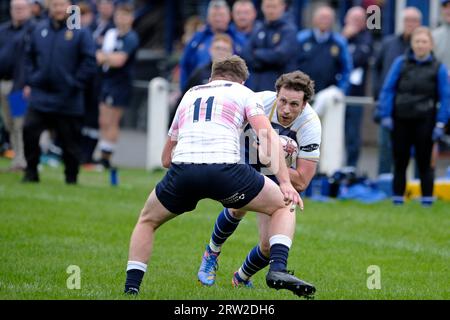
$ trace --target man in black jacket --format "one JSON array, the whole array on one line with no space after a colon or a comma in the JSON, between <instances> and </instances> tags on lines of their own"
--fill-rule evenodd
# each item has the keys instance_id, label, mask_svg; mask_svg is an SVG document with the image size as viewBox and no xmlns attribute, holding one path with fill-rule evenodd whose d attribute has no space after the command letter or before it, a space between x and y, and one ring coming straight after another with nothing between
<instances>
[{"instance_id":1,"label":"man in black jacket","mask_svg":"<svg viewBox=\"0 0 450 320\"><path fill-rule=\"evenodd\" d=\"M67 15L66 11L70 5L70 0L49 0L49 17L38 24L31 35L26 61L26 86L24 90L25 95L29 97L29 106L24 125L24 141L27 166L23 182L39 182L37 168L40 155L39 138L43 130L50 128L54 129L61 142L65 167L65 181L69 184L76 184L78 175L80 158L80 145L82 118L84 114L83 91L85 83L92 77L96 70L94 41L87 30L67 27Z\"/></svg>"}]
</instances>

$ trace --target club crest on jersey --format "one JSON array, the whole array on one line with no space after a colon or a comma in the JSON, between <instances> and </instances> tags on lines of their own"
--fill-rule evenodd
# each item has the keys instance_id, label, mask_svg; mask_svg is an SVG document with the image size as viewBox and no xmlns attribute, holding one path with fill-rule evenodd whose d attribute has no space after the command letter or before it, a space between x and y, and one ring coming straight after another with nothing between
<instances>
[{"instance_id":1,"label":"club crest on jersey","mask_svg":"<svg viewBox=\"0 0 450 320\"><path fill-rule=\"evenodd\" d=\"M330 49L330 52L333 57L335 57L339 55L340 51L339 47L337 45L333 45Z\"/></svg>"},{"instance_id":2,"label":"club crest on jersey","mask_svg":"<svg viewBox=\"0 0 450 320\"><path fill-rule=\"evenodd\" d=\"M307 42L303 44L303 49L305 52L309 52L312 48L312 44L309 42Z\"/></svg>"},{"instance_id":3,"label":"club crest on jersey","mask_svg":"<svg viewBox=\"0 0 450 320\"><path fill-rule=\"evenodd\" d=\"M65 40L69 41L73 39L73 31L69 30L68 29L65 33Z\"/></svg>"},{"instance_id":4,"label":"club crest on jersey","mask_svg":"<svg viewBox=\"0 0 450 320\"><path fill-rule=\"evenodd\" d=\"M262 31L258 33L258 38L261 40L265 38L265 33L266 32Z\"/></svg>"},{"instance_id":5,"label":"club crest on jersey","mask_svg":"<svg viewBox=\"0 0 450 320\"><path fill-rule=\"evenodd\" d=\"M277 44L280 40L281 39L281 35L279 33L275 33L272 37L272 42L273 44Z\"/></svg>"}]
</instances>

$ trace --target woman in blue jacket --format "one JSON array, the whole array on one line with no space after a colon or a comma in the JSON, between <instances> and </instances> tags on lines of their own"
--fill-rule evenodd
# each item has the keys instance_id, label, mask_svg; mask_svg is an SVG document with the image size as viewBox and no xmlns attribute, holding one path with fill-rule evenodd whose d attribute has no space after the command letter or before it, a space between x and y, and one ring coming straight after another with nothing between
<instances>
[{"instance_id":1,"label":"woman in blue jacket","mask_svg":"<svg viewBox=\"0 0 450 320\"><path fill-rule=\"evenodd\" d=\"M411 39L411 49L403 56L396 59L392 66L384 83L380 96L380 111L381 125L391 130L394 164L394 182L393 189L394 195L393 200L394 204L403 204L406 185L406 171L410 157L412 145L413 145L421 182L422 198L422 204L427 206L433 204L434 171L431 167L431 157L433 144L441 138L444 132L444 128L449 116L449 102L450 96L448 80L448 73L446 67L435 58L432 51L433 47L433 40L430 30L425 27L419 27L414 32Z\"/></svg>"}]
</instances>

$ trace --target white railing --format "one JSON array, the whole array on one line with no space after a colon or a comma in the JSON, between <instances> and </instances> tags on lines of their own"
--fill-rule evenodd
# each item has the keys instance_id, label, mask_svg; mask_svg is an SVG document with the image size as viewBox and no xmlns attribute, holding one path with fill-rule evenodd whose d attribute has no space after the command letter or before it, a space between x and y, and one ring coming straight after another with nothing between
<instances>
[{"instance_id":1,"label":"white railing","mask_svg":"<svg viewBox=\"0 0 450 320\"><path fill-rule=\"evenodd\" d=\"M147 120L147 144L146 167L147 170L151 170L161 168L161 156L167 137L167 131L169 112L169 94L171 90L170 84L165 78L157 77L148 82L144 81L135 82L134 85L141 88L147 87L148 91ZM348 96L344 98L347 105L372 106L375 102L372 97L360 97Z\"/></svg>"},{"instance_id":2,"label":"white railing","mask_svg":"<svg viewBox=\"0 0 450 320\"><path fill-rule=\"evenodd\" d=\"M169 90L170 86L168 81L160 76L151 80L148 85L147 128L147 145L146 168L147 170L151 170L161 168L161 156L167 137L167 128L169 113Z\"/></svg>"}]
</instances>

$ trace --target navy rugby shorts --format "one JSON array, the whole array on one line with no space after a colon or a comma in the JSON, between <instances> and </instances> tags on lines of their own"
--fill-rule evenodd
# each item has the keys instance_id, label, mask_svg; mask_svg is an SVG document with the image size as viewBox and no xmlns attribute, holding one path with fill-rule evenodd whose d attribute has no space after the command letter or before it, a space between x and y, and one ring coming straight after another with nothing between
<instances>
[{"instance_id":1,"label":"navy rugby shorts","mask_svg":"<svg viewBox=\"0 0 450 320\"><path fill-rule=\"evenodd\" d=\"M122 86L118 86L110 87L106 85L103 85L101 91L100 97L100 101L105 103L108 105L115 107L127 108L130 106L131 96L132 95L130 87L126 85Z\"/></svg>"},{"instance_id":2,"label":"navy rugby shorts","mask_svg":"<svg viewBox=\"0 0 450 320\"><path fill-rule=\"evenodd\" d=\"M194 210L199 200L209 198L221 202L224 207L231 208L241 208L246 205L257 196L264 186L264 177L251 166L244 164L178 164L172 163L168 171L164 177L156 186L156 195L165 208L175 214L179 214Z\"/></svg>"}]
</instances>

